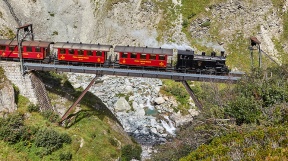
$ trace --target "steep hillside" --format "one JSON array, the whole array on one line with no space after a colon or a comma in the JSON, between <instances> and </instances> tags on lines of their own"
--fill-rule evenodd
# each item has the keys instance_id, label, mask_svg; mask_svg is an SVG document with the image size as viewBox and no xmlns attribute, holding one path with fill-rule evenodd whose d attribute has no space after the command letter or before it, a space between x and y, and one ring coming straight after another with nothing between
<instances>
[{"instance_id":1,"label":"steep hillside","mask_svg":"<svg viewBox=\"0 0 288 161\"><path fill-rule=\"evenodd\" d=\"M32 104L26 97L19 95L19 91L15 94L15 101L17 104L17 112L6 111L4 118L0 118L1 123L0 128L1 160L34 160L110 160L114 160L121 157L123 159L136 156L125 151L125 148L132 150L138 149L137 157L140 157L141 149L131 139L123 129L115 117L109 113L106 106L97 97L92 94L86 95L73 112L62 128L58 123L61 112L71 105L80 94L82 89L75 90L63 76L45 72L36 74L46 81L42 81L48 85L49 97L55 109L57 103L57 110L48 109L41 111L38 105ZM7 100L3 100L1 96L1 102L7 102ZM15 86L15 91L19 90Z\"/></svg>"}]
</instances>

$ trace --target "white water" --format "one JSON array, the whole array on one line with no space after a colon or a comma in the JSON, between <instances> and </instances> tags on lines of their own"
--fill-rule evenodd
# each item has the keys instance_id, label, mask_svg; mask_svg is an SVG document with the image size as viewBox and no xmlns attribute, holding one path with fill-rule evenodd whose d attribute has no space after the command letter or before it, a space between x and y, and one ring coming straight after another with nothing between
<instances>
[{"instance_id":1,"label":"white water","mask_svg":"<svg viewBox=\"0 0 288 161\"><path fill-rule=\"evenodd\" d=\"M167 132L173 135L175 135L175 131L176 129L173 125L172 121L170 120L168 116L164 116L164 117L169 123L169 125L166 121L162 120L161 121L163 127L164 127Z\"/></svg>"},{"instance_id":2,"label":"white water","mask_svg":"<svg viewBox=\"0 0 288 161\"><path fill-rule=\"evenodd\" d=\"M147 97L146 105L150 110L154 110L154 106L152 104L151 106L150 97Z\"/></svg>"}]
</instances>

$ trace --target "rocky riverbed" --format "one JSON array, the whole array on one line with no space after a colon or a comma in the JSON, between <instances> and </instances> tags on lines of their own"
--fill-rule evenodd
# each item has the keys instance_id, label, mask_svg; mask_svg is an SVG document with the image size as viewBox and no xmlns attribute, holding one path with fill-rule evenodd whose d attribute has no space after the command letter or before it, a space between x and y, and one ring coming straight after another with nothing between
<instances>
[{"instance_id":1,"label":"rocky riverbed","mask_svg":"<svg viewBox=\"0 0 288 161\"><path fill-rule=\"evenodd\" d=\"M179 112L174 112L174 110L178 105L177 101L172 97L168 97L160 93L160 89L162 85L162 81L158 79L144 78L136 78L113 76L102 76L97 79L95 83L90 89L89 91L93 93L102 100L105 105L112 111L121 123L125 131L135 138L143 147L143 154L146 158L152 151L151 147L156 144L164 143L170 135L172 138L176 133L177 127L192 121L194 116L198 115L198 111L196 111L193 103L191 101L191 109L189 109L189 114L184 116ZM69 80L76 89L80 87L85 88L93 78L95 75L80 74L68 73Z\"/></svg>"}]
</instances>

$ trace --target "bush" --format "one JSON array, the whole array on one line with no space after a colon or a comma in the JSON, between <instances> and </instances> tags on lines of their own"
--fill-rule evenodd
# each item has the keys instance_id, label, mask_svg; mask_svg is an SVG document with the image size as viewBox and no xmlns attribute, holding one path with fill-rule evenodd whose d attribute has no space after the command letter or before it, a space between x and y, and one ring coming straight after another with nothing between
<instances>
[{"instance_id":1,"label":"bush","mask_svg":"<svg viewBox=\"0 0 288 161\"><path fill-rule=\"evenodd\" d=\"M58 115L52 110L48 110L41 112L41 114L44 118L53 123L57 122L59 119L59 115Z\"/></svg>"},{"instance_id":2,"label":"bush","mask_svg":"<svg viewBox=\"0 0 288 161\"><path fill-rule=\"evenodd\" d=\"M61 153L59 156L59 158L61 161L72 160L72 154L69 152L65 153Z\"/></svg>"},{"instance_id":3,"label":"bush","mask_svg":"<svg viewBox=\"0 0 288 161\"><path fill-rule=\"evenodd\" d=\"M40 109L38 105L31 104L29 105L28 106L28 110L30 113L33 112L39 112L39 108Z\"/></svg>"},{"instance_id":4,"label":"bush","mask_svg":"<svg viewBox=\"0 0 288 161\"><path fill-rule=\"evenodd\" d=\"M125 146L121 148L121 160L125 161L129 161L133 159L141 160L139 159L141 159L141 155L142 151L141 146L137 145L135 146L128 144L130 145L125 145Z\"/></svg>"},{"instance_id":5,"label":"bush","mask_svg":"<svg viewBox=\"0 0 288 161\"><path fill-rule=\"evenodd\" d=\"M71 143L71 138L66 134L60 134L57 132L53 130L46 129L42 129L37 132L35 138L35 145L38 147L43 147L45 148L44 151L46 152L41 154L47 155L50 154L55 151L61 148L62 148L63 144L66 143Z\"/></svg>"},{"instance_id":6,"label":"bush","mask_svg":"<svg viewBox=\"0 0 288 161\"><path fill-rule=\"evenodd\" d=\"M1 139L10 143L14 144L20 141L21 140L21 136L24 129L23 119L23 115L17 114L12 114L14 115L10 115L5 119L0 119L0 139Z\"/></svg>"},{"instance_id":7,"label":"bush","mask_svg":"<svg viewBox=\"0 0 288 161\"><path fill-rule=\"evenodd\" d=\"M228 107L225 109L225 113L232 117L236 119L237 126L238 125L240 125L244 123L253 123L257 121L260 117L261 112L260 109L259 105L253 98L237 97L236 99L228 103Z\"/></svg>"}]
</instances>

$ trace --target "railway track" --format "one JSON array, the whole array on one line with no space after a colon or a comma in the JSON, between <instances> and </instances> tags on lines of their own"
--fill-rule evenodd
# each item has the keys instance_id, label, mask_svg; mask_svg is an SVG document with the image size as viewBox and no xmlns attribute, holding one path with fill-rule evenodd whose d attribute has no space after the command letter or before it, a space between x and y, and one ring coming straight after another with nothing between
<instances>
[{"instance_id":1,"label":"railway track","mask_svg":"<svg viewBox=\"0 0 288 161\"><path fill-rule=\"evenodd\" d=\"M226 76L218 75L197 74L187 73L180 73L173 71L171 72L163 70L164 71L158 70L160 71L150 70L129 69L117 68L113 68L113 66L109 68L101 67L81 66L61 65L51 64L29 63L24 63L24 69L27 71L31 70L44 71L68 72L81 73L93 74L102 75L111 75L120 76L139 77L154 78L165 79L169 79L177 81L184 81L188 80L195 81L214 82L225 83L235 83L242 78L241 77L240 75L224 75Z\"/></svg>"}]
</instances>

